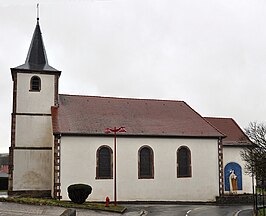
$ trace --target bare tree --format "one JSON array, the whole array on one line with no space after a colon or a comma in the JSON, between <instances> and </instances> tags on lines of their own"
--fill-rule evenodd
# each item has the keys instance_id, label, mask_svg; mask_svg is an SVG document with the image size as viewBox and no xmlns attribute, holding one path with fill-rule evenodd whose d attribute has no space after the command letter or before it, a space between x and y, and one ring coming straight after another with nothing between
<instances>
[{"instance_id":1,"label":"bare tree","mask_svg":"<svg viewBox=\"0 0 266 216\"><path fill-rule=\"evenodd\" d=\"M252 121L246 129L245 127L245 132L250 139L253 143L253 145L251 146L246 147L241 153L242 160L243 159L246 163L245 170L247 174L251 174L254 173L256 177L256 178L261 180L266 179L266 125L262 123L253 122Z\"/></svg>"}]
</instances>

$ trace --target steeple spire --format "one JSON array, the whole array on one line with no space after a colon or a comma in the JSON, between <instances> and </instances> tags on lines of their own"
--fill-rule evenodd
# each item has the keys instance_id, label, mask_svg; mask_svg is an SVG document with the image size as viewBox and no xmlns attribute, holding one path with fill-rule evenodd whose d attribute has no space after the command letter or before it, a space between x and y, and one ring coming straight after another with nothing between
<instances>
[{"instance_id":1,"label":"steeple spire","mask_svg":"<svg viewBox=\"0 0 266 216\"><path fill-rule=\"evenodd\" d=\"M42 35L39 23L39 4L37 4L37 22L32 39L28 53L25 63L25 64L22 65L15 68L19 69L34 70L43 71L41 70L50 71L58 71L52 67L48 64L48 61L43 41L42 36Z\"/></svg>"}]
</instances>

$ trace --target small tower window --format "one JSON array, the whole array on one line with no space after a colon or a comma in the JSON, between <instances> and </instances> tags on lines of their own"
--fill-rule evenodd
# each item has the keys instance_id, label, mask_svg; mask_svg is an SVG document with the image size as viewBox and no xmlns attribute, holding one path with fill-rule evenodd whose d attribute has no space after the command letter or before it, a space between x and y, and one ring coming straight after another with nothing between
<instances>
[{"instance_id":1,"label":"small tower window","mask_svg":"<svg viewBox=\"0 0 266 216\"><path fill-rule=\"evenodd\" d=\"M30 91L40 91L41 89L41 80L38 76L34 76L31 78L30 85Z\"/></svg>"}]
</instances>

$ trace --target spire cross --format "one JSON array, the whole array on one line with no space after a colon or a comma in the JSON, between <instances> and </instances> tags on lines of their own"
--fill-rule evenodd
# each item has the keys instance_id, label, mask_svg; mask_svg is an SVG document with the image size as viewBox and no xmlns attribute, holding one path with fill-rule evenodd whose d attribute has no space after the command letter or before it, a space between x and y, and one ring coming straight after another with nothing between
<instances>
[{"instance_id":1,"label":"spire cross","mask_svg":"<svg viewBox=\"0 0 266 216\"><path fill-rule=\"evenodd\" d=\"M37 21L39 21L39 3L37 3Z\"/></svg>"}]
</instances>

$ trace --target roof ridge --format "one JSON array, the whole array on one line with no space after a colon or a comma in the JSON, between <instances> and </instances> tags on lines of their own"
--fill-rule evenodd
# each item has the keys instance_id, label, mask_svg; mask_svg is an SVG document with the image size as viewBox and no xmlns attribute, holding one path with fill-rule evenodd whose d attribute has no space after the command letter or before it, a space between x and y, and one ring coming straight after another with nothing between
<instances>
[{"instance_id":1,"label":"roof ridge","mask_svg":"<svg viewBox=\"0 0 266 216\"><path fill-rule=\"evenodd\" d=\"M135 100L144 101L159 101L163 102L161 101L170 102L178 102L187 103L181 100L177 100L163 99L144 98L133 98L125 97L109 96L105 96L89 95L81 95L73 94L75 95L69 94L59 94L59 96L63 96L84 97L102 98L119 99Z\"/></svg>"},{"instance_id":2,"label":"roof ridge","mask_svg":"<svg viewBox=\"0 0 266 216\"><path fill-rule=\"evenodd\" d=\"M229 119L233 120L233 118L229 117L206 117L206 116L203 118L216 119Z\"/></svg>"}]
</instances>

